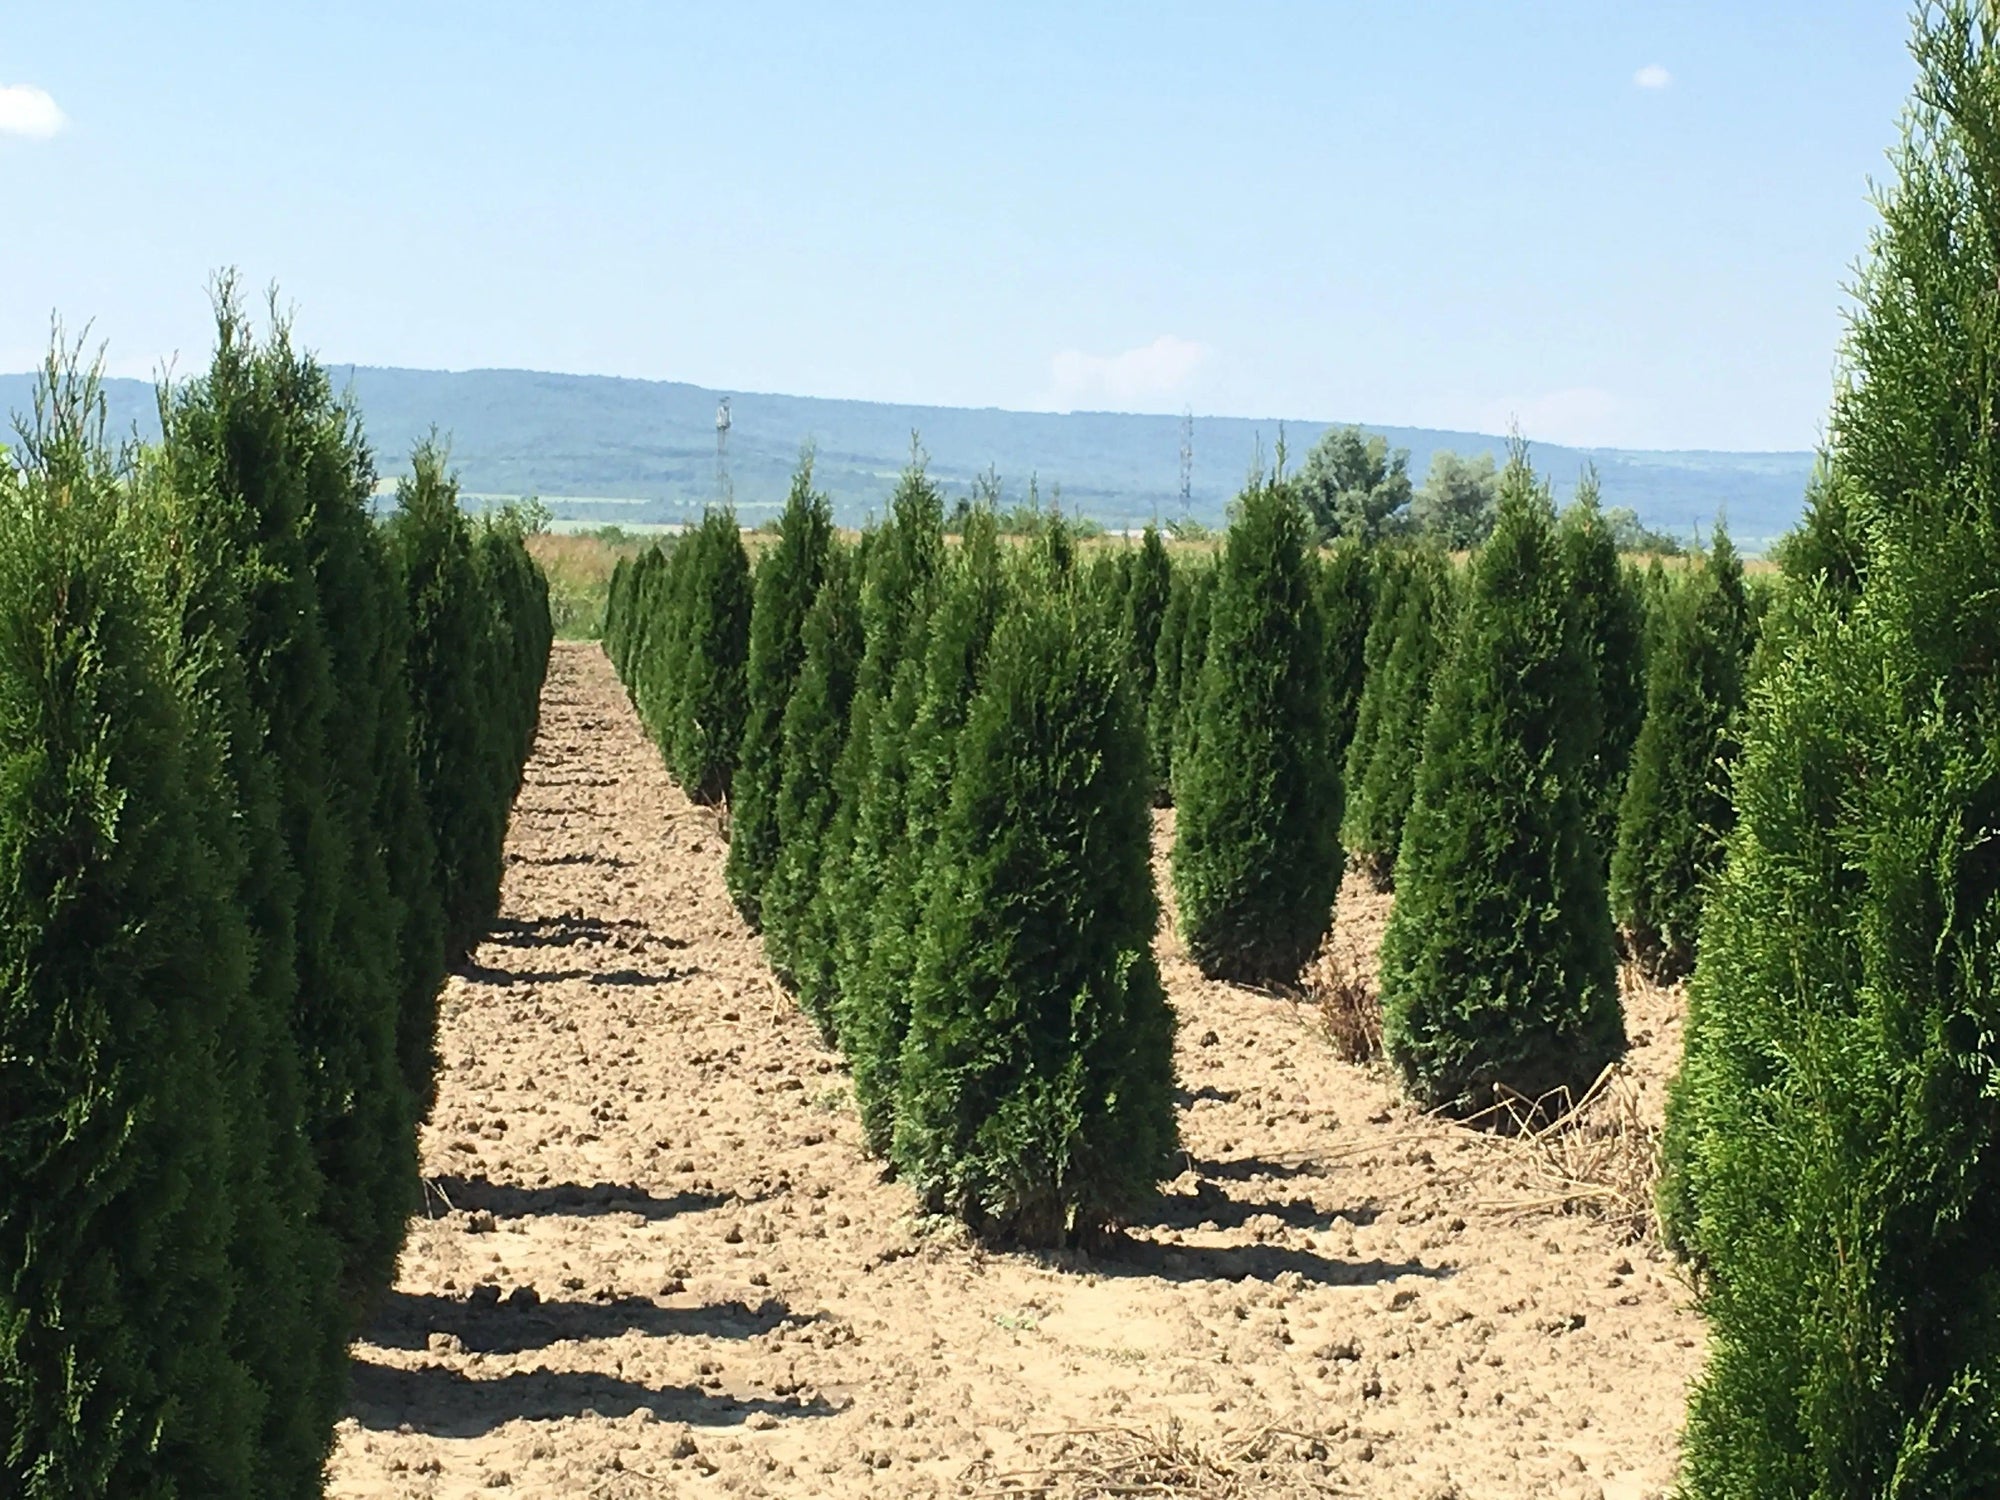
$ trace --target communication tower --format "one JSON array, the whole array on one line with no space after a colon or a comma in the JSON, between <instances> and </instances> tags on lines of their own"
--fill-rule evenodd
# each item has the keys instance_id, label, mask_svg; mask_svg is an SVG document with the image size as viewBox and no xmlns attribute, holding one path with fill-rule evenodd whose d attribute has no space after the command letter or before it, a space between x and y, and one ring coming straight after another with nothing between
<instances>
[{"instance_id":1,"label":"communication tower","mask_svg":"<svg viewBox=\"0 0 2000 1500\"><path fill-rule=\"evenodd\" d=\"M1184 409L1181 427L1179 490L1181 520L1191 519L1191 489L1193 454L1193 420L1191 406Z\"/></svg>"},{"instance_id":2,"label":"communication tower","mask_svg":"<svg viewBox=\"0 0 2000 1500\"><path fill-rule=\"evenodd\" d=\"M733 504L733 492L727 464L727 438L732 425L730 398L726 395L720 399L715 419L716 435L716 488L718 503L725 506Z\"/></svg>"}]
</instances>

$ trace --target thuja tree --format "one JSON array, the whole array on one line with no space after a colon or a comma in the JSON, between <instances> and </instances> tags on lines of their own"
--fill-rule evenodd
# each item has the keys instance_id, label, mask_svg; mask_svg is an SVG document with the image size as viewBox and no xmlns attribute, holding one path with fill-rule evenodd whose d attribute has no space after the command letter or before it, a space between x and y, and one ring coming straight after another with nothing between
<instances>
[{"instance_id":1,"label":"thuja tree","mask_svg":"<svg viewBox=\"0 0 2000 1500\"><path fill-rule=\"evenodd\" d=\"M292 1025L305 1060L305 1122L325 1179L320 1218L341 1245L344 1286L357 1306L380 1287L414 1189L413 1161L395 1124L411 1107L394 1099L401 1087L396 1051L400 995L391 966L397 942L376 829L368 814L374 794L361 744L373 735L373 685L356 681L362 657L350 639L332 640L328 610L350 625L346 601L331 599L356 566L350 521L367 458L322 369L293 348L287 326L278 316L260 344L226 280L217 297L218 346L207 374L175 391L166 411L166 438L186 470L206 472L237 530L228 544L245 577L246 629L243 645L252 700L263 722L266 751L277 768L280 821L299 886L293 931L298 987ZM368 722L351 737L341 719L349 712Z\"/></svg>"},{"instance_id":2,"label":"thuja tree","mask_svg":"<svg viewBox=\"0 0 2000 1500\"><path fill-rule=\"evenodd\" d=\"M812 455L808 450L795 473L779 527L779 542L763 556L756 570L747 665L747 713L740 759L732 784L729 851L725 873L737 907L754 926L761 920L761 893L778 856L777 808L782 774L782 735L785 712L804 661L803 623L821 584L833 538L830 501L812 487Z\"/></svg>"},{"instance_id":3,"label":"thuja tree","mask_svg":"<svg viewBox=\"0 0 2000 1500\"><path fill-rule=\"evenodd\" d=\"M812 944L806 924L820 880L822 848L836 811L835 776L848 733L855 678L863 650L859 589L860 557L836 544L828 554L822 583L801 627L803 654L798 682L787 704L781 731L781 767L776 812L777 856L760 900L766 953L774 968L791 983L824 1029L831 1030L832 1017L819 1003L831 986L800 977L825 978L825 971L812 967L831 960Z\"/></svg>"},{"instance_id":4,"label":"thuja tree","mask_svg":"<svg viewBox=\"0 0 2000 1500\"><path fill-rule=\"evenodd\" d=\"M1749 646L1749 622L1740 564L1725 532L1718 528L1711 553L1664 600L1657 637L1650 654L1647 711L1624 792L1611 879L1612 909L1629 949L1649 976L1663 983L1682 977L1693 965L1702 902L1734 816L1728 781Z\"/></svg>"},{"instance_id":5,"label":"thuja tree","mask_svg":"<svg viewBox=\"0 0 2000 1500\"><path fill-rule=\"evenodd\" d=\"M1573 500L1560 517L1563 569L1583 621L1585 649L1591 660L1595 692L1592 711L1597 721L1596 749L1590 763L1590 825L1607 868L1615 847L1620 804L1633 749L1645 716L1645 615L1635 578L1620 560L1613 533L1600 506L1600 489L1594 469L1586 469Z\"/></svg>"},{"instance_id":6,"label":"thuja tree","mask_svg":"<svg viewBox=\"0 0 2000 1500\"><path fill-rule=\"evenodd\" d=\"M1174 732L1180 700L1183 647L1188 628L1193 585L1193 569L1184 566L1172 574L1169 597L1156 642L1153 688L1147 707L1147 727L1155 803L1163 805L1170 800Z\"/></svg>"},{"instance_id":7,"label":"thuja tree","mask_svg":"<svg viewBox=\"0 0 2000 1500\"><path fill-rule=\"evenodd\" d=\"M246 636L245 574L234 551L239 526L230 504L181 450L169 445L142 453L131 515L142 528L138 549L164 603L183 696L205 733L190 737L191 750L212 744L228 799L209 813L227 824L213 840L233 877L235 906L246 923L247 975L241 999L222 1022L227 1041L204 1083L225 1111L230 1170L223 1191L231 1218L230 1266L235 1285L255 1292L236 1296L227 1309L229 1342L263 1395L253 1437L253 1493L262 1496L316 1496L346 1386L348 1317L337 1296L338 1256L335 1239L317 1217L323 1179L305 1130L302 1061L291 1024L298 994L294 928L299 888L281 830L277 769L265 754L263 720L252 704L242 646ZM426 848L429 820L420 806L398 848ZM407 947L406 969L431 960L428 928ZM234 994L223 969L214 976L218 1000ZM407 1074L412 1101L428 1097ZM389 611L391 629L403 618L399 608ZM436 908L411 908L419 919Z\"/></svg>"},{"instance_id":8,"label":"thuja tree","mask_svg":"<svg viewBox=\"0 0 2000 1500\"><path fill-rule=\"evenodd\" d=\"M729 797L747 715L747 663L752 604L750 568L734 513L726 508L706 512L701 526L683 545L685 574L678 594L679 626L672 632L670 648L677 656L666 710L670 722L663 743L670 747L670 764L683 788L695 802L721 802Z\"/></svg>"},{"instance_id":9,"label":"thuja tree","mask_svg":"<svg viewBox=\"0 0 2000 1500\"><path fill-rule=\"evenodd\" d=\"M2000 326L1992 315L2000 272L2000 24L1988 6L1951 0L1920 12L1914 39L1919 81L1857 296L1829 427L1832 513L1815 510L1772 630L1783 649L1761 660L1733 785L1738 820L1702 924L1682 1072L1670 1097L1667 1204L1674 1233L1700 1262L1711 1353L1688 1408L1681 1486L1689 1495L1978 1496L2000 1491L2000 1156L2000 756L2000 687L1992 657L2000 632L2000 488L1991 414L2000 404Z\"/></svg>"},{"instance_id":10,"label":"thuja tree","mask_svg":"<svg viewBox=\"0 0 2000 1500\"><path fill-rule=\"evenodd\" d=\"M1588 826L1593 731L1591 667L1581 616L1563 574L1553 506L1518 446L1502 478L1495 531L1474 559L1467 596L1425 729L1423 754L1396 872L1397 900L1383 941L1381 967L1385 1049L1418 1103L1464 1111L1485 1107L1500 1088L1536 1101L1563 1087L1579 1094L1625 1046L1604 871Z\"/></svg>"},{"instance_id":11,"label":"thuja tree","mask_svg":"<svg viewBox=\"0 0 2000 1500\"><path fill-rule=\"evenodd\" d=\"M984 681L959 741L952 797L939 834L935 883L923 923L894 1140L895 1161L931 1208L957 1214L982 1235L1034 1245L1061 1245L1088 1239L1139 1203L1170 1170L1177 1137L1173 1105L1172 1020L1150 951L1156 910L1150 877L1147 756L1136 705L1109 638L1079 618L1076 602L1053 590L1011 608L992 641Z\"/></svg>"},{"instance_id":12,"label":"thuja tree","mask_svg":"<svg viewBox=\"0 0 2000 1500\"><path fill-rule=\"evenodd\" d=\"M848 733L834 777L835 812L820 845L818 883L798 937L798 982L809 1009L836 1017L839 989L865 965L868 924L883 865L902 833L901 797L907 770L906 740L921 690L922 651L944 551L942 498L925 471L920 454L914 455L892 498L889 517L870 543L861 598L864 650L855 678Z\"/></svg>"},{"instance_id":13,"label":"thuja tree","mask_svg":"<svg viewBox=\"0 0 2000 1500\"><path fill-rule=\"evenodd\" d=\"M1199 685L1202 667L1206 657L1218 571L1213 565L1192 570L1186 622L1182 636L1177 700L1172 721L1171 742L1172 792L1174 801L1179 802L1181 778L1185 768L1191 765L1198 732Z\"/></svg>"},{"instance_id":14,"label":"thuja tree","mask_svg":"<svg viewBox=\"0 0 2000 1500\"><path fill-rule=\"evenodd\" d=\"M1321 561L1319 596L1326 640L1329 748L1334 765L1342 767L1356 728L1367 671L1366 646L1373 626L1375 589L1371 553L1358 543L1337 543Z\"/></svg>"},{"instance_id":15,"label":"thuja tree","mask_svg":"<svg viewBox=\"0 0 2000 1500\"><path fill-rule=\"evenodd\" d=\"M268 1140L231 1141L231 1126L251 1127L216 1074L232 1023L248 1011L249 940L236 901L233 800L221 774L221 746L199 744L205 713L186 698L195 683L173 661L174 625L141 582L147 570L119 508L108 457L89 427L89 391L45 389L43 425L25 436L25 469L0 463L0 1033L0 1490L41 1500L110 1494L255 1495L263 1394L231 1347L232 1279L231 1150L268 1151Z\"/></svg>"},{"instance_id":16,"label":"thuja tree","mask_svg":"<svg viewBox=\"0 0 2000 1500\"><path fill-rule=\"evenodd\" d=\"M1449 558L1428 548L1400 554L1383 553L1382 581L1364 649L1365 678L1345 763L1345 815L1341 839L1379 890L1390 887L1415 787L1423 737L1434 687L1451 641L1457 596Z\"/></svg>"},{"instance_id":17,"label":"thuja tree","mask_svg":"<svg viewBox=\"0 0 2000 1500\"><path fill-rule=\"evenodd\" d=\"M1196 686L1196 732L1190 756L1176 771L1177 824L1173 871L1181 932L1191 956L1211 978L1292 982L1327 930L1341 874L1339 778L1330 757L1323 628L1312 553L1313 522L1289 485L1270 480L1254 482L1240 499L1218 568L1205 658Z\"/></svg>"},{"instance_id":18,"label":"thuja tree","mask_svg":"<svg viewBox=\"0 0 2000 1500\"><path fill-rule=\"evenodd\" d=\"M921 699L907 742L903 836L882 861L876 897L867 915L868 938L865 964L843 997L840 1031L852 1070L858 1108L872 1148L885 1152L890 1145L917 953L917 929L928 899L939 826L950 797L959 736L983 679L989 645L1009 589L992 510L975 506L963 521L963 543L943 579L923 666Z\"/></svg>"},{"instance_id":19,"label":"thuja tree","mask_svg":"<svg viewBox=\"0 0 2000 1500\"><path fill-rule=\"evenodd\" d=\"M1121 634L1142 715L1150 704L1155 689L1158 641L1172 593L1172 567L1157 526L1147 525L1139 548L1129 559L1122 608Z\"/></svg>"},{"instance_id":20,"label":"thuja tree","mask_svg":"<svg viewBox=\"0 0 2000 1500\"><path fill-rule=\"evenodd\" d=\"M414 718L412 746L419 784L436 840L437 881L442 898L446 954L454 961L468 953L488 918L488 893L498 887L506 808L494 806L487 762L483 676L484 620L471 528L459 506L457 484L440 445L427 439L413 451L410 474L398 482L396 511L388 534L399 567L410 631L407 659Z\"/></svg>"}]
</instances>

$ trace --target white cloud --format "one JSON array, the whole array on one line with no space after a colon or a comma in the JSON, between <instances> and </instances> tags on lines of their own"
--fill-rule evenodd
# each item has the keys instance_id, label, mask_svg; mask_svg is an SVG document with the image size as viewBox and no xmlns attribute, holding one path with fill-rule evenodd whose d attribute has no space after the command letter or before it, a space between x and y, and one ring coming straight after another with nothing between
<instances>
[{"instance_id":1,"label":"white cloud","mask_svg":"<svg viewBox=\"0 0 2000 1500\"><path fill-rule=\"evenodd\" d=\"M1633 76L1633 82L1642 89L1655 90L1665 89L1672 81L1672 75L1665 67L1658 64L1649 64L1639 69Z\"/></svg>"},{"instance_id":2,"label":"white cloud","mask_svg":"<svg viewBox=\"0 0 2000 1500\"><path fill-rule=\"evenodd\" d=\"M15 135L38 139L46 139L58 133L66 124L66 118L50 94L40 88L26 84L0 85L0 135Z\"/></svg>"},{"instance_id":3,"label":"white cloud","mask_svg":"<svg viewBox=\"0 0 2000 1500\"><path fill-rule=\"evenodd\" d=\"M1050 362L1051 388L1041 404L1061 411L1106 404L1117 406L1162 399L1182 392L1213 351L1206 344L1163 334L1148 344L1111 355L1096 355L1070 349L1054 355Z\"/></svg>"}]
</instances>

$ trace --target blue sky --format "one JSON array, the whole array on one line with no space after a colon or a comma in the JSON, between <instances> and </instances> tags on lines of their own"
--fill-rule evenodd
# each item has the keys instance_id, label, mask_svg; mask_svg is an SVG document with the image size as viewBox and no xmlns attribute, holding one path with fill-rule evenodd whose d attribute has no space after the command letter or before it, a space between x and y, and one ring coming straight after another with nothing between
<instances>
[{"instance_id":1,"label":"blue sky","mask_svg":"<svg viewBox=\"0 0 2000 1500\"><path fill-rule=\"evenodd\" d=\"M966 405L1173 411L1497 429L1512 416L1542 441L1654 447L1801 448L1816 442L1830 389L1847 277L1873 218L1866 199L1911 80L1905 10L1884 0L1316 4L550 4L141 5L75 2L0 11L0 370L34 363L53 312L94 324L118 373L203 363L208 273L227 263L296 304L303 338L331 360L433 367L507 366L686 380L728 389Z\"/></svg>"}]
</instances>

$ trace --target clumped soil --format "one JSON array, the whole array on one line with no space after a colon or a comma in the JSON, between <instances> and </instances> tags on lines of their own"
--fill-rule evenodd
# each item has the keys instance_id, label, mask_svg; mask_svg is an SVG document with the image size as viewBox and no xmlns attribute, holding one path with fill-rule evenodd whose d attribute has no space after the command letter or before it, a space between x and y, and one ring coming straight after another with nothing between
<instances>
[{"instance_id":1,"label":"clumped soil","mask_svg":"<svg viewBox=\"0 0 2000 1500\"><path fill-rule=\"evenodd\" d=\"M1414 1113L1382 1069L1337 1061L1307 1003L1201 979L1165 930L1159 952L1177 1015L1185 1169L1121 1242L1090 1256L989 1251L916 1214L911 1194L865 1154L841 1062L775 983L724 889L722 830L671 783L596 645L558 642L544 699L541 736L512 820L501 923L444 995L440 1095L422 1144L427 1206L413 1224L396 1288L354 1353L352 1400L329 1471L333 1496L954 1495L1156 1493L1415 1497L1657 1497L1671 1484L1685 1385L1699 1364L1701 1328L1667 1262L1610 1223L1565 1209L1525 1151ZM1637 1113L1653 1121L1680 1035L1678 993L1634 987L1627 995ZM1350 879L1335 940L1370 964L1389 902ZM1172 814L1160 815L1161 872Z\"/></svg>"}]
</instances>

